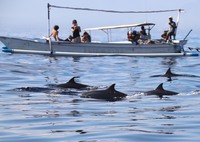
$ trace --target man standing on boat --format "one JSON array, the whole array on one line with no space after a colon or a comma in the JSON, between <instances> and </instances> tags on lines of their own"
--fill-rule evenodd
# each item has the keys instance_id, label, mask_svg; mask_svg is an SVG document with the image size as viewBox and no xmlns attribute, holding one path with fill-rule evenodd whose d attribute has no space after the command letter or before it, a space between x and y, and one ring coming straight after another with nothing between
<instances>
[{"instance_id":1,"label":"man standing on boat","mask_svg":"<svg viewBox=\"0 0 200 142\"><path fill-rule=\"evenodd\" d=\"M71 30L73 34L72 41L72 42L76 42L77 43L81 42L80 34L81 30L80 26L78 26L77 20L73 20L72 23L72 25Z\"/></svg>"},{"instance_id":2,"label":"man standing on boat","mask_svg":"<svg viewBox=\"0 0 200 142\"><path fill-rule=\"evenodd\" d=\"M175 22L174 22L172 17L170 16L169 18L169 22L170 28L168 32L167 31L166 40L172 39L171 38L172 35L175 36L175 32L177 27Z\"/></svg>"}]
</instances>

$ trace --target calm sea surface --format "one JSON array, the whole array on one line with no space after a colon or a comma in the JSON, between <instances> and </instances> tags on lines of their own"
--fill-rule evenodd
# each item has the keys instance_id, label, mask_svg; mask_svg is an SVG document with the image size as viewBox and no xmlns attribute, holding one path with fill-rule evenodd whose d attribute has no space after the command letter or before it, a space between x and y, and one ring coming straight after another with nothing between
<instances>
[{"instance_id":1,"label":"calm sea surface","mask_svg":"<svg viewBox=\"0 0 200 142\"><path fill-rule=\"evenodd\" d=\"M54 141L64 142L156 142L154 141L170 142L174 141L179 142L200 142L200 76L200 57L158 57L154 58L146 57L85 57L78 58L68 57L51 57L39 55L7 54L0 52L0 141L5 142L35 142L56 142ZM93 99L81 98L79 95L90 90L74 90L76 89L66 90L56 89L52 90L48 89L40 90L40 88L48 88L50 84L55 84L64 83L74 76L78 76L77 82L98 87L98 89L104 89L116 82L116 90L128 94L127 98L121 101L113 102L109 102ZM165 96L162 100L155 96L145 96L143 92L154 89L161 83L163 83L163 87L168 90L179 92L177 96ZM173 73L181 74L188 74L184 76L173 77L171 81L164 77L150 77L154 75L164 74L170 66ZM199 38L191 38L189 44L194 47L199 45ZM15 88L23 88L28 87L34 89L29 91L20 90ZM196 77L189 76L194 74Z\"/></svg>"}]
</instances>

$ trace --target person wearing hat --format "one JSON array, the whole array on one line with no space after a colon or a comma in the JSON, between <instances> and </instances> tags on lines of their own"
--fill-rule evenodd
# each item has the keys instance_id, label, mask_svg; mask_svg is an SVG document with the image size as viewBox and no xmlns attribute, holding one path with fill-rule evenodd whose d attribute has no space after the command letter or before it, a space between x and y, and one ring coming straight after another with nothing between
<instances>
[{"instance_id":1,"label":"person wearing hat","mask_svg":"<svg viewBox=\"0 0 200 142\"><path fill-rule=\"evenodd\" d=\"M172 17L170 15L169 19L169 23L170 27L168 31L166 36L166 40L172 39L170 38L172 37L170 36L175 35L175 31L177 27L175 22L174 22Z\"/></svg>"}]
</instances>

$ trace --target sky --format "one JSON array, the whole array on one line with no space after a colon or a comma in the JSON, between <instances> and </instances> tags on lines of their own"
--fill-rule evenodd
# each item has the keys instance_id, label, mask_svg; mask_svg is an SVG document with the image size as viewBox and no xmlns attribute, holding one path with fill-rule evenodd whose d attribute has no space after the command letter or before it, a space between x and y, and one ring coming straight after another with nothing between
<instances>
[{"instance_id":1,"label":"sky","mask_svg":"<svg viewBox=\"0 0 200 142\"><path fill-rule=\"evenodd\" d=\"M0 0L0 35L20 35L29 36L27 35L36 36L43 36L47 35L48 30L47 9L47 3L50 3L52 5L87 8L102 9L110 10L129 11L165 10L168 9L184 9L185 12L181 13L178 32L179 31L184 37L190 29L194 29L192 33L196 34L200 32L200 19L198 15L200 6L200 0L169 0L165 1L161 0ZM177 12L164 13L150 14L121 14L103 13L97 12L79 11L69 10L63 9L51 8L51 29L55 24L59 25L60 29L59 30L61 35L70 35L70 29L73 18L77 20L82 29L86 28L116 25L131 24L135 23L152 22L156 24L156 25L153 29L154 32L160 32L164 30L169 28L168 23L168 17L173 15L175 22L177 17Z\"/></svg>"}]
</instances>

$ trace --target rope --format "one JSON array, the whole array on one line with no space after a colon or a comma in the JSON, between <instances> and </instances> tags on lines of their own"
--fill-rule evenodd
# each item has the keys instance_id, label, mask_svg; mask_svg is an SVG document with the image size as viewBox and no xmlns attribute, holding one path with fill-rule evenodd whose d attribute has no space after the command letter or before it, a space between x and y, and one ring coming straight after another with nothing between
<instances>
[{"instance_id":1,"label":"rope","mask_svg":"<svg viewBox=\"0 0 200 142\"><path fill-rule=\"evenodd\" d=\"M97 9L85 8L81 8L69 7L57 6L53 5L49 5L49 7L58 8L68 9L75 10L90 11L104 12L113 13L155 13L166 12L181 11L185 11L182 9L178 9L168 10L164 10L150 11L122 11L108 10Z\"/></svg>"}]
</instances>

